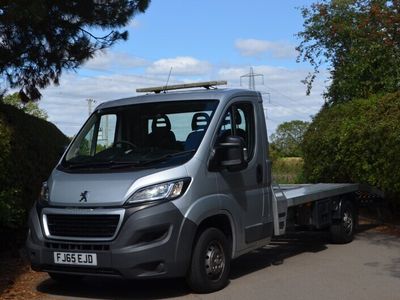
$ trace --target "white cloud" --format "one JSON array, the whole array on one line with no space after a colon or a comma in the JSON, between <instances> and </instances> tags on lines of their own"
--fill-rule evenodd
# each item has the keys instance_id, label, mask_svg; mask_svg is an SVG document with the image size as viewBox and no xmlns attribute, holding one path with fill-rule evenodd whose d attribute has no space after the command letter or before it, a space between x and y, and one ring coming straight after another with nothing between
<instances>
[{"instance_id":1,"label":"white cloud","mask_svg":"<svg viewBox=\"0 0 400 300\"><path fill-rule=\"evenodd\" d=\"M297 53L295 49L295 46L287 42L281 41L273 41L254 39L237 39L235 42L235 47L239 52L243 56L252 56L259 57L266 53L270 53L274 58L278 58L283 59L296 57Z\"/></svg>"},{"instance_id":2,"label":"white cloud","mask_svg":"<svg viewBox=\"0 0 400 300\"><path fill-rule=\"evenodd\" d=\"M192 57L184 56L173 58L166 58L158 60L154 62L147 68L147 72L151 74L168 74L172 66L172 73L174 76L179 75L189 75L193 76L206 74L211 71L212 67L210 63L196 59Z\"/></svg>"},{"instance_id":3,"label":"white cloud","mask_svg":"<svg viewBox=\"0 0 400 300\"><path fill-rule=\"evenodd\" d=\"M144 59L130 55L126 53L122 53L110 52L99 52L94 58L89 60L88 62L84 64L83 68L98 71L104 71L109 70L112 68L125 68L123 69L142 67L148 65L148 62Z\"/></svg>"},{"instance_id":4,"label":"white cloud","mask_svg":"<svg viewBox=\"0 0 400 300\"><path fill-rule=\"evenodd\" d=\"M77 74L65 74L61 79L60 87L52 86L42 91L43 96L39 106L48 112L50 120L56 124L63 132L70 136L75 134L88 116L87 98L95 99L98 104L104 101L137 95L135 91L138 87L160 86L166 83L166 75L169 71L170 64L162 61L166 60L159 60L150 65L154 68L143 75L137 73L123 74L117 70L101 75L87 77ZM264 75L264 85L259 78L256 78L256 89L263 92L264 104L267 114L268 133L272 133L280 123L296 119L305 120L310 120L310 115L316 114L323 103L322 94L325 84L322 78L315 81L311 96L306 96L306 88L301 82L307 74L309 70L301 69L259 65L254 67L255 73ZM193 81L202 81L219 79L228 80L228 87L240 87L240 76L249 73L249 66L228 65L222 68L191 58L187 59L169 59L174 64L173 75L170 80L170 84ZM192 69L198 66L200 70L203 62L207 67L207 72L197 75L182 68ZM242 88L248 88L248 81L243 79ZM186 62L179 65L177 61Z\"/></svg>"},{"instance_id":5,"label":"white cloud","mask_svg":"<svg viewBox=\"0 0 400 300\"><path fill-rule=\"evenodd\" d=\"M293 97L309 99L310 98L316 98L321 99L320 95L324 87L322 79L316 81L310 97L306 97L306 90L305 85L301 82L308 74L309 70L303 69L296 69L281 67L277 67L265 65L258 65L253 68L254 73L263 75L263 77L255 77L256 89L272 92L272 90L282 93ZM238 66L219 69L217 75L219 79L227 80L232 84L240 85L240 77L249 73L249 67ZM243 87L248 88L248 78L242 78ZM320 76L324 76L322 72ZM261 84L263 80L265 84Z\"/></svg>"},{"instance_id":6,"label":"white cloud","mask_svg":"<svg viewBox=\"0 0 400 300\"><path fill-rule=\"evenodd\" d=\"M322 96L325 85L323 78L318 78L314 83L313 89L310 96L306 96L306 86L300 81L305 78L309 70L301 69L293 69L281 67L275 67L264 65L254 66L254 73L264 75L264 78L258 77L255 78L256 87L263 95L265 112L267 113L267 123L269 135L275 131L277 126L283 122L297 119L306 121L310 121L310 116L315 115L319 110L324 102ZM244 75L249 73L249 67L235 66L219 69L217 75L218 79L227 80L230 87L234 88L239 87L244 88L248 88L248 78L242 78L242 86L240 86L240 76ZM321 77L325 75L321 72Z\"/></svg>"},{"instance_id":7,"label":"white cloud","mask_svg":"<svg viewBox=\"0 0 400 300\"><path fill-rule=\"evenodd\" d=\"M159 78L156 76L145 76L129 74L123 75L118 74L102 76L85 77L75 74L66 74L61 79L60 86L51 86L42 91L42 99L39 103L40 107L47 111L49 116L49 120L57 125L63 132L69 136L75 135L88 116L88 105L86 99L90 98L97 101L93 108L102 102L136 95L136 88L151 86L157 86L165 84L165 80L164 76Z\"/></svg>"}]
</instances>

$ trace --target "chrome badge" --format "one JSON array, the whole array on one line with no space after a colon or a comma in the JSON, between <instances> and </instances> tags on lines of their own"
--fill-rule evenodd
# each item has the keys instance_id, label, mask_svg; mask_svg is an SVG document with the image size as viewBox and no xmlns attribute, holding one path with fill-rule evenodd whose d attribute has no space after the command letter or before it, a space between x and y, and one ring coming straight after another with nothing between
<instances>
[{"instance_id":1,"label":"chrome badge","mask_svg":"<svg viewBox=\"0 0 400 300\"><path fill-rule=\"evenodd\" d=\"M79 201L80 202L87 202L87 198L89 191L85 191L81 193L80 196L81 197Z\"/></svg>"}]
</instances>

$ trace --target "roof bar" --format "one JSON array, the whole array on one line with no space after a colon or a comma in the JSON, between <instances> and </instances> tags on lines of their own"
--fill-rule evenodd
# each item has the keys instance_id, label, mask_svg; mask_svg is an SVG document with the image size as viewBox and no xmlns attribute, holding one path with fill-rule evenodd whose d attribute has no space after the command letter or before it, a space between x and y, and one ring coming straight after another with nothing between
<instances>
[{"instance_id":1,"label":"roof bar","mask_svg":"<svg viewBox=\"0 0 400 300\"><path fill-rule=\"evenodd\" d=\"M191 83L174 85L162 86L155 87L143 88L136 89L136 92L140 93L145 92L150 92L159 93L165 91L182 89L202 87L208 89L211 87L219 85L227 85L227 81L205 81L207 82L203 82Z\"/></svg>"}]
</instances>

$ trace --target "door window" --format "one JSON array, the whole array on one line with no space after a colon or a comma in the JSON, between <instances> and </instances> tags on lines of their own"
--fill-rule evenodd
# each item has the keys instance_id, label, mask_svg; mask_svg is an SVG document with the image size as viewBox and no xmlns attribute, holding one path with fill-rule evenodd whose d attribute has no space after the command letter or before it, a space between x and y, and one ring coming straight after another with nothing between
<instances>
[{"instance_id":1,"label":"door window","mask_svg":"<svg viewBox=\"0 0 400 300\"><path fill-rule=\"evenodd\" d=\"M117 116L114 114L106 114L101 116L100 120L91 124L91 126L87 133L83 138L79 146L78 155L83 156L91 156L109 148L113 145L115 138L116 127L117 121ZM96 131L97 135L94 134Z\"/></svg>"},{"instance_id":2,"label":"door window","mask_svg":"<svg viewBox=\"0 0 400 300\"><path fill-rule=\"evenodd\" d=\"M254 150L255 138L254 113L253 105L248 102L243 102L241 103L237 103L231 106L226 113L218 132L218 142L223 141L227 136L232 135L240 136L244 141L247 150L248 156L248 161L250 161L253 155Z\"/></svg>"},{"instance_id":3,"label":"door window","mask_svg":"<svg viewBox=\"0 0 400 300\"><path fill-rule=\"evenodd\" d=\"M115 138L116 126L117 122L117 118L115 114L106 114L101 116L98 132L97 143L95 152L97 153L109 148L110 147L114 144Z\"/></svg>"}]
</instances>

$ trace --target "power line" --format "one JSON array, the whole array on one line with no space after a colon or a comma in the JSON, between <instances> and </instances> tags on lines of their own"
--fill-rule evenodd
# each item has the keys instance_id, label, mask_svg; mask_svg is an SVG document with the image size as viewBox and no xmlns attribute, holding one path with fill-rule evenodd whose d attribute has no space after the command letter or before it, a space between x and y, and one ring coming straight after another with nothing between
<instances>
[{"instance_id":1,"label":"power line","mask_svg":"<svg viewBox=\"0 0 400 300\"><path fill-rule=\"evenodd\" d=\"M294 103L298 104L298 101L284 94L278 90L275 89L269 86L265 86L268 88L274 91L284 97L288 99L288 100L293 102Z\"/></svg>"},{"instance_id":2,"label":"power line","mask_svg":"<svg viewBox=\"0 0 400 300\"><path fill-rule=\"evenodd\" d=\"M281 103L278 104L273 102L270 102L269 105L279 108L280 107L285 108L291 111L293 113L291 114L303 116L306 114L310 115L310 113L313 114L314 112L312 113L308 111L304 111L296 107L284 105Z\"/></svg>"}]
</instances>

